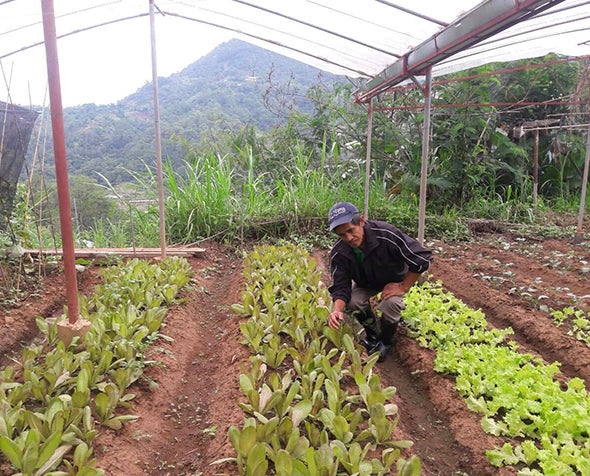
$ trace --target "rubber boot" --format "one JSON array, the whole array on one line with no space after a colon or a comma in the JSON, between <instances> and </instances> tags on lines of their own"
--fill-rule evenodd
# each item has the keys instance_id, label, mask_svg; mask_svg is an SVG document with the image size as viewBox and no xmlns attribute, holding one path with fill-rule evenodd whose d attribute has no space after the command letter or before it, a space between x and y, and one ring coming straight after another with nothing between
<instances>
[{"instance_id":1,"label":"rubber boot","mask_svg":"<svg viewBox=\"0 0 590 476\"><path fill-rule=\"evenodd\" d=\"M382 362L385 360L388 353L393 343L393 337L396 332L398 327L398 323L393 323L386 321L383 318L381 321L381 332L379 336L379 348L377 349L380 353L379 357L378 362Z\"/></svg>"},{"instance_id":2,"label":"rubber boot","mask_svg":"<svg viewBox=\"0 0 590 476\"><path fill-rule=\"evenodd\" d=\"M382 319L381 324L381 332L379 338L385 345L391 346L393 342L393 338L397 330L399 323L393 323L386 321Z\"/></svg>"},{"instance_id":3,"label":"rubber boot","mask_svg":"<svg viewBox=\"0 0 590 476\"><path fill-rule=\"evenodd\" d=\"M365 347L368 353L370 354L378 350L380 342L379 339L379 331L376 317L370 308L366 310L358 310L353 312L352 314L365 330L365 338L361 340L361 344Z\"/></svg>"}]
</instances>

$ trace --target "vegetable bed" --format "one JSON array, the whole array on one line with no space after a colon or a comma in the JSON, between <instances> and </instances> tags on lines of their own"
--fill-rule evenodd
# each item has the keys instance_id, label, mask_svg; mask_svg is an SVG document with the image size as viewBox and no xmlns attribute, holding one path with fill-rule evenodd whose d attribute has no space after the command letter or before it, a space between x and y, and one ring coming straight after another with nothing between
<instances>
[{"instance_id":1,"label":"vegetable bed","mask_svg":"<svg viewBox=\"0 0 590 476\"><path fill-rule=\"evenodd\" d=\"M183 301L168 308L161 332L170 339L157 339L146 349L145 358L148 363L142 375L127 391L135 395L130 408L118 410L114 416L128 414L138 416L137 420L124 422L120 430L100 426L94 442L95 464L107 474L146 475L236 475L235 463L211 463L236 456L229 435L230 427L242 428L245 414L239 403L248 404L240 385L240 378L252 355L239 328L245 319L231 310L231 306L241 302L245 283L242 252L209 242L205 256L191 259L192 281L181 293ZM432 281L442 281L442 291L450 292L471 308L483 310L488 329L513 329L504 339L515 342L519 354L530 355L520 365L554 372L559 361L558 372L554 374L558 392L567 392L569 382L584 382L584 389L574 386L577 393L585 392L590 374L590 350L567 319L559 323L550 312L571 307L589 312L588 277L589 248L555 240L524 240L509 236L489 235L473 243L456 245L432 243L436 258L432 270ZM374 367L383 388L396 387L391 399L400 412L392 440L413 442L412 447L403 450L406 461L410 452L420 458L422 475L494 475L515 474L526 467L526 462L513 463L500 467L491 464L486 452L494 449L505 455L504 444L509 441L513 452L524 437L486 433L481 423L485 413L468 407L481 401L477 395L471 400L462 395L467 384L453 374L437 372L437 351L422 346L409 325L401 332L391 355L385 362ZM0 346L3 365L15 365L21 353L21 347L41 338L34 323L37 316L52 317L61 314L64 303L62 274L56 273L46 277L45 289L16 307L6 310L1 318ZM84 295L92 295L95 285L103 284L99 268L90 267L79 276ZM327 283L327 249L312 252L323 279ZM0 474L10 474L7 460L0 457Z\"/></svg>"}]
</instances>

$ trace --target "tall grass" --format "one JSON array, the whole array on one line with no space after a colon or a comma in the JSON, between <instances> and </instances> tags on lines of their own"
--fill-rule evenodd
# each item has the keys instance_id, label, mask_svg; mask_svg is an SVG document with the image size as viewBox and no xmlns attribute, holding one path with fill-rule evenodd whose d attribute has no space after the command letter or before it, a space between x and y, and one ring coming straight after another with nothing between
<instances>
[{"instance_id":1,"label":"tall grass","mask_svg":"<svg viewBox=\"0 0 590 476\"><path fill-rule=\"evenodd\" d=\"M238 206L232 185L234 175L228 158L211 153L204 156L193 155L189 161L185 161L185 175L179 175L169 163L164 168L164 184L168 193L166 201L166 212L167 232L172 240L185 243L197 241L220 232L227 232L231 229Z\"/></svg>"},{"instance_id":2,"label":"tall grass","mask_svg":"<svg viewBox=\"0 0 590 476\"><path fill-rule=\"evenodd\" d=\"M75 237L77 246L84 247L106 248L111 247L121 248L128 247L132 245L136 245L133 231L130 227L130 223L122 220L115 220L107 218L95 221L91 230L83 231Z\"/></svg>"},{"instance_id":3,"label":"tall grass","mask_svg":"<svg viewBox=\"0 0 590 476\"><path fill-rule=\"evenodd\" d=\"M213 236L223 239L240 239L264 235L279 236L290 233L303 233L314 227L325 225L325 218L331 205L338 200L361 201L363 194L363 184L357 180L342 181L329 174L322 158L317 166L313 166L311 157L300 149L296 148L281 170L257 173L251 149L247 148L236 157L213 154L199 155L192 151L180 171L168 164L164 168L166 197L166 217L168 237L174 242L191 243ZM146 182L153 188L153 177Z\"/></svg>"},{"instance_id":4,"label":"tall grass","mask_svg":"<svg viewBox=\"0 0 590 476\"><path fill-rule=\"evenodd\" d=\"M258 158L254 157L251 146L230 155L222 155L211 152L200 155L196 150L189 150L181 170L167 163L164 168L165 177L167 238L169 243L195 243L214 236L220 240L241 240L251 238L297 236L326 231L326 216L333 203L343 200L354 202L362 211L364 204L364 164L360 162L351 164L357 167L356 173L350 173L351 162L347 163L347 174L339 173L337 164L327 164L324 150L317 159L300 147L294 147L281 168L261 171L257 169ZM431 197L427 207L425 236L451 240L468 238L470 234L464 218L474 217L531 223L538 219L528 196L521 192L516 196L509 187L495 199L475 197L461 208L448 206L440 208L436 203L436 197ZM369 218L387 220L413 236L417 235L418 219L418 196L410 191L397 195L388 195L385 181L377 176L372 176L369 191ZM136 216L143 240L150 235L154 244L158 242L158 211L154 204L147 212ZM156 186L155 177L148 173L148 177L138 178L146 193L154 193ZM538 209L544 208L541 199Z\"/></svg>"},{"instance_id":5,"label":"tall grass","mask_svg":"<svg viewBox=\"0 0 590 476\"><path fill-rule=\"evenodd\" d=\"M239 169L234 171L236 177L233 181L235 185L235 193L238 203L234 220L235 231L232 235L226 234L228 238L234 237L242 240L251 234L252 228L257 221L264 220L264 217L275 217L275 198L271 188L266 184L273 181L269 171L259 172L256 170L254 154L251 145L243 150L238 150L239 158L244 165L244 169L240 173Z\"/></svg>"},{"instance_id":6,"label":"tall grass","mask_svg":"<svg viewBox=\"0 0 590 476\"><path fill-rule=\"evenodd\" d=\"M226 155L221 155L213 152L201 153L189 148L181 169L166 162L164 169L166 235L168 244L193 243L213 237L222 241L269 237L277 238L307 236L309 232L331 238L326 226L326 216L333 203L344 200L354 202L362 211L364 207L364 163L360 161L327 161L328 148L321 149L318 157L299 146L293 147L280 168L260 170L261 157L255 156L250 145ZM425 234L428 238L458 239L470 236L465 218L473 217L516 222L535 223L542 222L541 215L548 207L541 198L535 210L523 186L516 197L510 187L493 197L475 196L461 207L441 206L433 196L428 201ZM97 247L159 246L159 208L157 202L157 182L153 170L146 165L144 174L133 174L140 197L148 200L151 204L141 207L119 196L119 210L110 217L96 221L91 229L85 229L76 236L80 243L84 240ZM418 225L418 196L409 188L396 195L390 195L385 180L373 174L369 190L369 218L389 221L415 237ZM21 233L27 232L20 241L30 246L50 247L59 246L60 238L43 227L35 230L23 227ZM557 205L563 209L576 210L573 202L562 199ZM111 194L117 193L109 183L107 188Z\"/></svg>"},{"instance_id":7,"label":"tall grass","mask_svg":"<svg viewBox=\"0 0 590 476\"><path fill-rule=\"evenodd\" d=\"M312 167L310 156L298 148L293 151L292 159L284 165L288 172L276 181L276 200L278 208L276 211L283 217L296 222L312 217L325 216L335 196L343 194L337 184L323 171L323 160L317 168Z\"/></svg>"}]
</instances>

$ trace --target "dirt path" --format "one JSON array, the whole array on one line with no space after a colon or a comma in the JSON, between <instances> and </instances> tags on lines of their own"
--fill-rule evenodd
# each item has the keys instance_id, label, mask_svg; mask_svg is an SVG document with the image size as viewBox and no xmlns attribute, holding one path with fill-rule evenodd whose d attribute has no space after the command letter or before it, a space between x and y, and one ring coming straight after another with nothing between
<instances>
[{"instance_id":1,"label":"dirt path","mask_svg":"<svg viewBox=\"0 0 590 476\"><path fill-rule=\"evenodd\" d=\"M133 411L141 417L138 421L126 426L121 432L105 432L98 439L98 456L102 466L109 475L177 475L216 474L225 467L210 464L224 457L232 456L232 449L227 436L229 426L241 424L244 415L236 403L242 399L238 384L240 368L249 355L247 349L239 343L240 335L237 320L229 306L241 300L241 261L230 252L212 243L203 257L189 260L195 272L191 288L186 294L186 302L170 311L162 332L173 341L161 341L153 347L149 357L160 364L147 370L148 384L143 384ZM231 474L232 467L228 466L226 474Z\"/></svg>"},{"instance_id":2,"label":"dirt path","mask_svg":"<svg viewBox=\"0 0 590 476\"><path fill-rule=\"evenodd\" d=\"M215 460L233 455L227 435L228 426L241 424L243 415L236 403L242 399L237 382L241 367L247 363L248 353L240 342L239 321L230 309L231 304L239 302L241 293L241 256L222 246L210 242L203 256L190 260L196 275L184 303L170 310L162 331L171 341L161 339L153 345L147 358L155 362L146 369L146 378L132 389L136 396L131 412L141 417L135 422L126 424L122 431L101 430L95 446L99 464L110 475L194 476L235 475L233 465L211 465ZM490 326L513 328L515 340L523 351L540 356L547 362L560 361L562 371L567 377L578 376L590 382L590 349L566 334L567 326L557 327L543 308L559 308L572 304L586 310L590 309L590 247L554 240L541 242L500 235L487 235L470 244L450 245L436 242L431 245L436 255L431 277L443 282L444 287L471 306L485 311ZM515 474L514 470L493 468L486 460L485 450L502 444L498 438L485 434L481 429L478 415L470 411L454 389L454 380L433 371L433 353L419 346L401 330L391 355L378 367L384 385L396 387L395 402L399 405L401 417L395 437L414 440L413 452L421 457L424 475L466 475L477 476ZM6 312L0 320L3 329L0 340L3 363L34 335L34 317L41 315L48 317L62 311L60 274L48 278L46 291L30 305ZM97 269L88 269L82 281L87 292L96 281ZM328 250L321 250L314 254L323 270Z\"/></svg>"}]
</instances>

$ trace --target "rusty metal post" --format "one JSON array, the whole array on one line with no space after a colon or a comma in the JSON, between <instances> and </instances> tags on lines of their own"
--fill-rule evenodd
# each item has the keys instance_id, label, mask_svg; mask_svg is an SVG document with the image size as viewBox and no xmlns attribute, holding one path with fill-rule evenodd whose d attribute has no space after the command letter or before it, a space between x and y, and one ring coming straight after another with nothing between
<instances>
[{"instance_id":1,"label":"rusty metal post","mask_svg":"<svg viewBox=\"0 0 590 476\"><path fill-rule=\"evenodd\" d=\"M66 292L68 321L71 325L77 322L79 315L78 293L72 224L71 208L69 190L62 102L57 47L57 43L53 0L41 0L42 6L43 22L47 69L50 100L50 104L57 188L63 256L66 285Z\"/></svg>"},{"instance_id":2,"label":"rusty metal post","mask_svg":"<svg viewBox=\"0 0 590 476\"><path fill-rule=\"evenodd\" d=\"M532 193L533 205L536 208L538 204L538 193L539 171L539 125L536 124L534 146L533 169L532 173L533 177L533 189Z\"/></svg>"}]
</instances>

